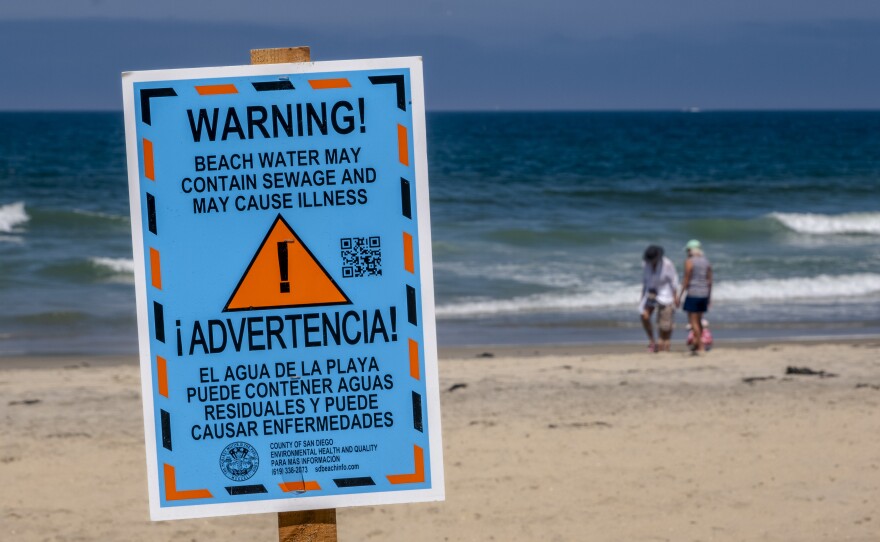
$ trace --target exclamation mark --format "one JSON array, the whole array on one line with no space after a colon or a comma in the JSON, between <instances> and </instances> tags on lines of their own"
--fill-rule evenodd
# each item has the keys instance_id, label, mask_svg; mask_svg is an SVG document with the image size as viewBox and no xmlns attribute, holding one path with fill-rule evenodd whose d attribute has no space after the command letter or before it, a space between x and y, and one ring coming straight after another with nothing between
<instances>
[{"instance_id":1,"label":"exclamation mark","mask_svg":"<svg viewBox=\"0 0 880 542\"><path fill-rule=\"evenodd\" d=\"M395 342L397 341L397 326L396 309L395 305L390 307L391 325L391 329L392 333L391 340Z\"/></svg>"},{"instance_id":2,"label":"exclamation mark","mask_svg":"<svg viewBox=\"0 0 880 542\"><path fill-rule=\"evenodd\" d=\"M281 282L280 283L280 293L290 293L290 284L288 280L288 241L281 241L277 243L277 248Z\"/></svg>"},{"instance_id":3,"label":"exclamation mark","mask_svg":"<svg viewBox=\"0 0 880 542\"><path fill-rule=\"evenodd\" d=\"M360 120L360 132L364 134L366 130L364 122L365 122L365 101L362 97L358 99L358 105Z\"/></svg>"}]
</instances>

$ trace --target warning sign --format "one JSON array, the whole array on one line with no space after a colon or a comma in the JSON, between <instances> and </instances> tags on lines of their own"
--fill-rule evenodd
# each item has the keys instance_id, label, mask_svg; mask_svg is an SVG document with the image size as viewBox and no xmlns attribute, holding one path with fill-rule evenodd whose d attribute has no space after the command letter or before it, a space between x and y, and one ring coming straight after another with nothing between
<instances>
[{"instance_id":1,"label":"warning sign","mask_svg":"<svg viewBox=\"0 0 880 542\"><path fill-rule=\"evenodd\" d=\"M436 500L443 499L443 484L421 60L407 58L125 73L123 80L151 517L165 519Z\"/></svg>"},{"instance_id":2,"label":"warning sign","mask_svg":"<svg viewBox=\"0 0 880 542\"><path fill-rule=\"evenodd\" d=\"M226 305L225 311L346 304L352 303L280 214L279 214Z\"/></svg>"}]
</instances>

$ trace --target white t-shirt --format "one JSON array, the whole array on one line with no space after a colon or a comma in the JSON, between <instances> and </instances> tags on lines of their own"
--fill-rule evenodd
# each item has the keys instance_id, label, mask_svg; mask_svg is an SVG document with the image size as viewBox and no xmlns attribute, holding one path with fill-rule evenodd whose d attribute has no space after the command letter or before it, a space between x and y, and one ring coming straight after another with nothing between
<instances>
[{"instance_id":1,"label":"white t-shirt","mask_svg":"<svg viewBox=\"0 0 880 542\"><path fill-rule=\"evenodd\" d=\"M643 283L645 290L645 294L642 299L640 305L640 310L644 310L645 304L647 300L647 291L653 289L657 291L657 295L656 300L658 304L665 305L671 305L674 301L675 293L679 287L679 283L677 273L674 264L667 258L663 256L662 263L653 269L650 263L645 263L644 268Z\"/></svg>"}]
</instances>

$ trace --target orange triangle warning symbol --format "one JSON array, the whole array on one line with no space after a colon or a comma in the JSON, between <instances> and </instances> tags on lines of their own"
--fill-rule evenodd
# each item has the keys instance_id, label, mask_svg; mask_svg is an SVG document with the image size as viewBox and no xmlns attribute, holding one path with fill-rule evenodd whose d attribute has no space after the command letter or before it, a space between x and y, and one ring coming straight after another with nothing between
<instances>
[{"instance_id":1,"label":"orange triangle warning symbol","mask_svg":"<svg viewBox=\"0 0 880 542\"><path fill-rule=\"evenodd\" d=\"M224 312L233 311L345 304L351 304L350 300L287 223L279 214L226 305Z\"/></svg>"}]
</instances>

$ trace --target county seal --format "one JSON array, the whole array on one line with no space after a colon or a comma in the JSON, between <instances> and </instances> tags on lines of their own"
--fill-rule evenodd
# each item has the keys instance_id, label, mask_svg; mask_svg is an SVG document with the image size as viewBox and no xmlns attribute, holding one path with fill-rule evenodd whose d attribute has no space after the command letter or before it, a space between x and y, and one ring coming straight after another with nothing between
<instances>
[{"instance_id":1,"label":"county seal","mask_svg":"<svg viewBox=\"0 0 880 542\"><path fill-rule=\"evenodd\" d=\"M252 477L258 469L259 465L259 457L255 448L246 442L233 442L225 447L220 456L219 463L221 470L226 477L234 481L243 481Z\"/></svg>"}]
</instances>

